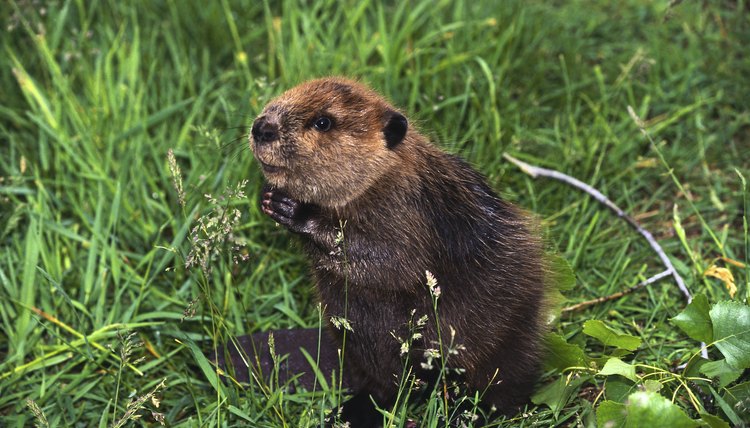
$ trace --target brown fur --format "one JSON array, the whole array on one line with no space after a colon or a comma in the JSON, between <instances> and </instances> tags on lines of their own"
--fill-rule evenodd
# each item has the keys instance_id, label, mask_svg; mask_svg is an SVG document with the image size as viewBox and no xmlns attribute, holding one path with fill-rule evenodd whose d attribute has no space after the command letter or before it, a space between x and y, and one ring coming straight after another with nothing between
<instances>
[{"instance_id":1,"label":"brown fur","mask_svg":"<svg viewBox=\"0 0 750 428\"><path fill-rule=\"evenodd\" d=\"M315 274L318 292L328 315L346 317L354 330L346 338L345 360L355 384L362 385L360 394L370 395L384 407L393 402L404 363L392 332L403 339L412 313L431 317L422 332L423 337L409 355L416 375L428 379L433 375L420 368L424 348L437 348L437 326L424 272L433 272L442 291L439 301L439 323L444 345L448 345L451 330L456 331L455 342L466 348L448 359L449 366L466 370L462 379L471 391L486 391L482 401L507 412L527 400L539 369L544 272L540 242L519 210L496 196L479 174L461 160L440 150L407 124L402 115L384 99L360 83L340 78L325 78L301 84L272 101L255 122L252 146L256 158L260 161L270 186L264 192L262 206L265 213L302 237ZM343 416L357 426L366 426L377 414L361 417L361 409L348 411L345 403ZM322 132L312 124L323 115L334 121L330 129ZM340 245L336 239L343 223L344 242ZM342 332L332 328L333 335L341 340ZM354 398L358 406L369 401Z\"/></svg>"},{"instance_id":2,"label":"brown fur","mask_svg":"<svg viewBox=\"0 0 750 428\"><path fill-rule=\"evenodd\" d=\"M387 102L357 83L340 79L327 79L305 83L289 90L266 107L262 116L281 122L283 141L268 148L255 148L255 157L262 162L282 166L286 169L284 173L266 174L269 183L288 192L289 196L296 198L301 202L312 203L331 208L343 207L373 185L384 174L397 166L399 159L392 151L382 150L382 133L383 119L380 115L389 108ZM340 120L331 132L323 134L309 127L309 120L324 112L335 118L347 117L346 121Z\"/></svg>"}]
</instances>

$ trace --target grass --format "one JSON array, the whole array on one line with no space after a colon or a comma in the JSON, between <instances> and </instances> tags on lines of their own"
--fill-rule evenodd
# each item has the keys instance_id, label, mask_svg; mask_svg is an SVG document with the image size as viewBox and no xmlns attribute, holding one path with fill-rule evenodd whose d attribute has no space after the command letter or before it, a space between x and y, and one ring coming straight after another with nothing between
<instances>
[{"instance_id":1,"label":"grass","mask_svg":"<svg viewBox=\"0 0 750 428\"><path fill-rule=\"evenodd\" d=\"M0 11L3 28L0 81L0 426L19 427L47 421L50 426L115 426L144 397L133 414L143 416L136 424L154 424L151 411L162 414L168 426L313 425L340 397L334 390L295 394L255 385L248 389L218 382L200 353L230 336L277 328L317 326L320 320L304 257L285 232L264 218L257 205L262 179L244 140L251 121L270 97L307 78L338 73L362 78L402 107L428 136L473 163L505 197L535 213L542 221L550 246L572 265L578 281L565 297L572 303L617 292L662 269L646 243L596 202L559 182L533 180L502 159L503 151L536 165L558 169L597 187L654 233L694 294L705 294L711 304L731 299L723 282L704 274L713 265L730 270L738 289L735 301L749 299L748 192L743 180L750 178L750 58L744 53L750 40L750 15L744 1L700 2L639 1L607 2L478 1L356 2L146 2L13 0ZM551 329L595 359L609 351L582 331L582 322L593 318L642 340L642 346L623 359L639 366L639 373L668 373L698 351L699 345L669 321L686 305L673 283L666 279L630 296L560 317ZM539 388L576 376L583 378L557 406L542 403L499 425L592 425L603 398L614 400L618 379L562 368L547 371ZM203 195L217 195L247 179L246 198L232 199L223 206L243 213L233 232L250 260L236 265L226 252L212 260L212 271L186 270L190 231L213 206ZM166 159L170 148L183 174L186 204L180 206ZM626 112L632 106L657 144L653 148ZM726 419L719 399L700 398L707 412ZM671 398L694 419L699 415L677 391ZM748 381L745 373L733 385Z\"/></svg>"}]
</instances>

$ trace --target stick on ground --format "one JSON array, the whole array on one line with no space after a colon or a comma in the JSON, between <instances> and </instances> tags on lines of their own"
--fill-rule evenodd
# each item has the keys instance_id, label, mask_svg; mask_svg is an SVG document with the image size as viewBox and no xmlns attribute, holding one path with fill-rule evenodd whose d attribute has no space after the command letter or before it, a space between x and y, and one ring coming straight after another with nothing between
<instances>
[{"instance_id":1,"label":"stick on ground","mask_svg":"<svg viewBox=\"0 0 750 428\"><path fill-rule=\"evenodd\" d=\"M564 182L585 192L617 214L621 218L623 219L644 237L649 243L652 248L658 255L662 262L673 277L678 287L686 298L688 303L692 302L692 297L683 280L676 270L673 265L651 233L640 226L636 220L629 216L604 195L596 189L572 177L557 171L533 166L517 159L505 153L504 158L519 167L521 170L535 178L539 176L551 178Z\"/></svg>"},{"instance_id":2,"label":"stick on ground","mask_svg":"<svg viewBox=\"0 0 750 428\"><path fill-rule=\"evenodd\" d=\"M634 292L641 288L645 287L667 276L672 275L669 269L666 270L643 281L625 290L609 295L586 301L573 305L562 308L560 312L568 312L580 310L600 303L617 299Z\"/></svg>"},{"instance_id":3,"label":"stick on ground","mask_svg":"<svg viewBox=\"0 0 750 428\"><path fill-rule=\"evenodd\" d=\"M598 190L579 180L558 171L534 166L515 158L505 152L502 157L517 166L523 171L534 178L538 176L552 178L570 185L587 193L599 202L606 206L642 235L649 243L667 269L663 272L644 281L643 286L650 284L670 274L674 279L677 285L689 304L692 300L692 296L681 277L676 270L673 265L651 233L643 228L636 220L629 216ZM641 283L629 289L614 295L579 304L587 306L621 297L632 292L641 287ZM701 355L707 359L706 345L701 343ZM570 310L574 309L564 308Z\"/></svg>"}]
</instances>

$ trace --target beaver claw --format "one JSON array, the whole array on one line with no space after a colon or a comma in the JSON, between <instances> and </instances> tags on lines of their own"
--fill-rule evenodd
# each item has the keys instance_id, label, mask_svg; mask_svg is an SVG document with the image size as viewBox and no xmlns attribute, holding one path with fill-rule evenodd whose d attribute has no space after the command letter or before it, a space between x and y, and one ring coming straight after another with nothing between
<instances>
[{"instance_id":1,"label":"beaver claw","mask_svg":"<svg viewBox=\"0 0 750 428\"><path fill-rule=\"evenodd\" d=\"M263 212L277 222L293 232L300 233L305 233L309 231L311 225L310 210L308 206L288 196L277 189L264 188L262 192L261 203L261 208Z\"/></svg>"}]
</instances>

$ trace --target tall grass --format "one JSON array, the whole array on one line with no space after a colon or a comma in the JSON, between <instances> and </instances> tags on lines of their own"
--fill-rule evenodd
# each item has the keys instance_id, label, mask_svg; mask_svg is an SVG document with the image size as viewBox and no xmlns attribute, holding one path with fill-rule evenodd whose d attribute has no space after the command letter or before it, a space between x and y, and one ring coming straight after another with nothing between
<instances>
[{"instance_id":1,"label":"tall grass","mask_svg":"<svg viewBox=\"0 0 750 428\"><path fill-rule=\"evenodd\" d=\"M219 381L202 353L232 336L276 328L317 326L320 321L306 263L288 235L261 215L257 202L262 179L244 139L253 117L269 99L295 83L314 76L341 74L362 78L403 108L424 132L449 151L460 154L482 171L503 195L540 216L551 246L570 262L577 274L577 288L565 294L572 300L584 300L618 291L655 272L657 264L647 245L594 202L559 183L532 181L502 159L504 150L530 162L564 171L599 188L656 234L692 290L716 300L729 298L722 282L702 275L719 257L745 263L744 269L729 263L741 296L749 297L748 275L747 188L736 172L750 177L750 103L748 93L750 23L745 2L568 2L553 5L542 1L282 2L101 2L12 0L0 10L4 30L0 58L0 384L0 426L26 426L46 419L50 426L116 425L129 411L128 400L147 396L137 414L154 423L150 410L162 414L169 425L314 425L341 395L334 391L285 393L283 389L254 384L246 389ZM644 340L634 360L665 368L696 346L668 322L685 304L666 280L637 294L559 319L552 329L588 350L596 347L580 332L583 319L601 319ZM235 263L231 256L215 258L211 272L185 268L192 227L212 206L203 194L217 195L247 179L246 198L227 202L243 214L233 233L243 244L250 261ZM537 405L503 424L590 424L600 383L571 396L559 412ZM166 153L171 149L182 172L185 206L174 190ZM628 104L644 119L659 151L653 150L627 115ZM119 350L128 331L143 343L126 362ZM406 406L398 410L397 425L422 413ZM674 212L685 238L676 235ZM542 382L558 378L551 370Z\"/></svg>"}]
</instances>

